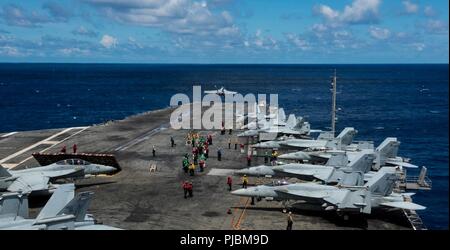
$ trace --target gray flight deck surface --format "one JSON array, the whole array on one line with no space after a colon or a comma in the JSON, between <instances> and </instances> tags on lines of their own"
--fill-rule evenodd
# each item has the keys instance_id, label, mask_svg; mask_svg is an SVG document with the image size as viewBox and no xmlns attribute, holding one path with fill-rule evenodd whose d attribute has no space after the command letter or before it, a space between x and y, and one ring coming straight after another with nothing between
<instances>
[{"instance_id":1,"label":"gray flight deck surface","mask_svg":"<svg viewBox=\"0 0 450 250\"><path fill-rule=\"evenodd\" d=\"M234 149L234 144L228 150L228 141L230 137L234 140L238 131L233 131L233 135L220 135L220 131L200 131L201 135L213 134L213 140L204 172L191 177L184 173L181 168L183 155L191 152L191 147L184 144L188 130L175 130L170 128L169 122L172 109L168 108L136 115L119 121L112 121L105 124L67 129L56 129L0 134L0 165L16 169L39 165L31 155L36 152L57 153L63 145L67 145L67 151L71 152L73 143L77 144L79 153L113 153L123 170L112 177L94 177L77 183L86 184L112 182L107 184L89 186L80 188L77 192L90 190L95 192L89 211L97 219L104 224L125 229L257 229L261 230L274 229L286 229L286 214L282 213L282 205L278 202L264 200L250 206L250 199L231 195L226 184L226 176L208 175L211 169L239 169L247 166L245 155ZM365 217L352 218L351 222L345 222L332 213L299 211L293 210L295 229L409 229L409 225L401 212L386 212ZM194 188L194 198L183 199L182 184L183 180L192 180ZM250 184L269 182L263 178L250 178ZM233 189L239 188L240 178L233 176ZM263 158L254 158L252 166L263 164ZM222 147L222 161L217 161L217 148ZM174 148L169 147L171 135L177 144ZM156 172L151 172L149 167L155 163L157 167ZM152 157L152 146L156 147L156 157ZM226 213L231 208L231 214Z\"/></svg>"}]
</instances>

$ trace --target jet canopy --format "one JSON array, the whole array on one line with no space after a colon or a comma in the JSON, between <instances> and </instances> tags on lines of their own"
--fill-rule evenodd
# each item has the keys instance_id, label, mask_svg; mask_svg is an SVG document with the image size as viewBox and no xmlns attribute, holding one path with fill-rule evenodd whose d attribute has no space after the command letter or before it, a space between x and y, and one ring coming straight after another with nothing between
<instances>
[{"instance_id":1,"label":"jet canopy","mask_svg":"<svg viewBox=\"0 0 450 250\"><path fill-rule=\"evenodd\" d=\"M274 186L282 186L291 184L289 183L285 180L274 180L270 183L266 184L263 185L271 187Z\"/></svg>"},{"instance_id":2,"label":"jet canopy","mask_svg":"<svg viewBox=\"0 0 450 250\"><path fill-rule=\"evenodd\" d=\"M68 159L60 161L59 161L55 164L62 165L90 165L91 163L87 161L80 159Z\"/></svg>"}]
</instances>

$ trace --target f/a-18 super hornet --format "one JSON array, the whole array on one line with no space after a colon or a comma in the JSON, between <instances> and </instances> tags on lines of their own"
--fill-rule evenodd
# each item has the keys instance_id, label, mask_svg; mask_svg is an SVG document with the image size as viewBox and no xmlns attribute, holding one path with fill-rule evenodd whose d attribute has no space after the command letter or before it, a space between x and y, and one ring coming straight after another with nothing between
<instances>
[{"instance_id":1,"label":"f/a-18 super hornet","mask_svg":"<svg viewBox=\"0 0 450 250\"><path fill-rule=\"evenodd\" d=\"M204 91L204 93L209 94L216 94L220 96L231 95L237 94L237 92L227 90L222 86L221 88L214 90L208 90Z\"/></svg>"},{"instance_id":2,"label":"f/a-18 super hornet","mask_svg":"<svg viewBox=\"0 0 450 250\"><path fill-rule=\"evenodd\" d=\"M333 155L324 166L307 164L300 164L294 163L275 166L259 166L242 169L235 172L235 174L243 175L256 176L285 177L294 177L301 180L308 181L319 181L323 183L331 185L335 184L351 186L361 186L364 182L364 174L370 172L372 165L372 163L375 158L374 154L361 153L358 158L349 163L345 154L340 152Z\"/></svg>"},{"instance_id":3,"label":"f/a-18 super hornet","mask_svg":"<svg viewBox=\"0 0 450 250\"><path fill-rule=\"evenodd\" d=\"M74 184L63 184L58 187L39 213L35 219L29 219L28 202L28 195L23 193L6 193L0 196L0 229L3 230L92 230L113 230L118 228L97 224L96 220L90 215L87 212L93 193L94 192L85 192L79 193L75 198L74 191Z\"/></svg>"},{"instance_id":4,"label":"f/a-18 super hornet","mask_svg":"<svg viewBox=\"0 0 450 250\"><path fill-rule=\"evenodd\" d=\"M353 213L357 213L370 214L373 208L407 209L412 210L422 210L426 207L411 202L410 198L414 193L401 193L393 192L395 183L398 178L396 174L380 169L380 171L376 172L369 181L362 186L349 186L339 185L333 186L320 184L312 182L290 184L278 186L268 185L261 185L233 191L232 194L242 196L260 198L265 198L269 200L286 201L294 201L298 203L294 205L307 210L318 210L335 211L340 214Z\"/></svg>"},{"instance_id":5,"label":"f/a-18 super hornet","mask_svg":"<svg viewBox=\"0 0 450 250\"><path fill-rule=\"evenodd\" d=\"M56 185L52 184L53 181L60 179L72 179L85 178L92 175L109 174L115 173L119 170L114 167L91 163L80 159L69 159L61 161L46 166L30 168L21 170L8 170L0 166L0 191L19 192L31 192L35 194L41 193L48 194Z\"/></svg>"},{"instance_id":6,"label":"f/a-18 super hornet","mask_svg":"<svg viewBox=\"0 0 450 250\"><path fill-rule=\"evenodd\" d=\"M302 139L297 139L277 140L262 142L253 145L250 147L257 148L293 148L301 150L305 150L307 149L314 150L337 149L341 149L342 147L350 145L352 143L353 139L357 132L358 131L351 127L346 127L336 138L332 139L326 139L320 136L316 140Z\"/></svg>"},{"instance_id":7,"label":"f/a-18 super hornet","mask_svg":"<svg viewBox=\"0 0 450 250\"><path fill-rule=\"evenodd\" d=\"M251 125L253 122L247 125L245 125L250 127L255 126L257 127L245 131L236 135L239 137L248 137L255 136L263 134L273 134L278 136L281 135L305 136L309 135L310 131L311 131L309 123L301 117L296 118L295 114L291 114L286 121L276 119L268 122L265 122L257 126L255 125Z\"/></svg>"},{"instance_id":8,"label":"f/a-18 super hornet","mask_svg":"<svg viewBox=\"0 0 450 250\"><path fill-rule=\"evenodd\" d=\"M409 168L418 168L418 166L409 163L409 159L397 156L400 143L396 138L392 137L388 137L375 149L366 146L358 147L352 149L348 147L342 152L345 152L349 159L351 161L363 152L368 153L373 153L376 157L374 160L374 164L373 169L376 170L383 166L399 166ZM323 151L311 152L307 152L301 151L278 155L278 159L286 160L305 161L305 160L312 163L322 162L326 162L337 150L327 150Z\"/></svg>"}]
</instances>

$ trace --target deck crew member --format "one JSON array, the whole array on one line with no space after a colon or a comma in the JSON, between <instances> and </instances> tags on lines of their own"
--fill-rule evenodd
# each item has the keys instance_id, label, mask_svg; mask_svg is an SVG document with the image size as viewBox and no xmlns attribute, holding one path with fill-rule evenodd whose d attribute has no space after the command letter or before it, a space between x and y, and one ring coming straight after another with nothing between
<instances>
[{"instance_id":1,"label":"deck crew member","mask_svg":"<svg viewBox=\"0 0 450 250\"><path fill-rule=\"evenodd\" d=\"M152 146L152 154L154 158L156 155L156 151L155 146Z\"/></svg>"},{"instance_id":2,"label":"deck crew member","mask_svg":"<svg viewBox=\"0 0 450 250\"><path fill-rule=\"evenodd\" d=\"M173 138L171 135L170 139L171 143L171 147L174 147L175 145L175 143Z\"/></svg>"},{"instance_id":3,"label":"deck crew member","mask_svg":"<svg viewBox=\"0 0 450 250\"><path fill-rule=\"evenodd\" d=\"M186 158L184 158L183 161L182 165L183 163L183 169L185 173L188 173L189 164L189 160Z\"/></svg>"},{"instance_id":4,"label":"deck crew member","mask_svg":"<svg viewBox=\"0 0 450 250\"><path fill-rule=\"evenodd\" d=\"M193 197L193 186L192 182L188 182L187 188L189 195L189 197Z\"/></svg>"},{"instance_id":5,"label":"deck crew member","mask_svg":"<svg viewBox=\"0 0 450 250\"><path fill-rule=\"evenodd\" d=\"M286 230L292 230L293 222L292 212L290 212L288 213L287 222L287 226Z\"/></svg>"},{"instance_id":6,"label":"deck crew member","mask_svg":"<svg viewBox=\"0 0 450 250\"><path fill-rule=\"evenodd\" d=\"M233 177L229 176L227 178L227 184L229 188L229 191L233 190L232 189L232 178Z\"/></svg>"},{"instance_id":7,"label":"deck crew member","mask_svg":"<svg viewBox=\"0 0 450 250\"><path fill-rule=\"evenodd\" d=\"M219 148L217 152L217 157L218 161L221 161L222 152L220 148Z\"/></svg>"},{"instance_id":8,"label":"deck crew member","mask_svg":"<svg viewBox=\"0 0 450 250\"><path fill-rule=\"evenodd\" d=\"M195 174L195 170L194 172L195 168L195 164L193 163L191 163L189 167L189 174L192 176L196 175Z\"/></svg>"},{"instance_id":9,"label":"deck crew member","mask_svg":"<svg viewBox=\"0 0 450 250\"><path fill-rule=\"evenodd\" d=\"M77 144L73 144L72 150L73 148L73 154L76 154L77 150Z\"/></svg>"},{"instance_id":10,"label":"deck crew member","mask_svg":"<svg viewBox=\"0 0 450 250\"><path fill-rule=\"evenodd\" d=\"M244 175L242 179L243 180L242 184L242 188L247 188L248 183L248 179L247 175Z\"/></svg>"},{"instance_id":11,"label":"deck crew member","mask_svg":"<svg viewBox=\"0 0 450 250\"><path fill-rule=\"evenodd\" d=\"M187 198L188 190L188 183L189 182L185 181L184 182L182 185L184 192L184 198L186 199Z\"/></svg>"}]
</instances>

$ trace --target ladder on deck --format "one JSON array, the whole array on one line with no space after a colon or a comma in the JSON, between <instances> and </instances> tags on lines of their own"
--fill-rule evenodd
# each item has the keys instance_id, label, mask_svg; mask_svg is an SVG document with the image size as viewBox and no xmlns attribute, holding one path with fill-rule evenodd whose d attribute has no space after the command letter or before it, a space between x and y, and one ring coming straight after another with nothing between
<instances>
[{"instance_id":1,"label":"ladder on deck","mask_svg":"<svg viewBox=\"0 0 450 250\"><path fill-rule=\"evenodd\" d=\"M427 229L423 223L423 222L419 215L413 210L409 210L403 209L404 214L410 223L414 231L415 230L427 230Z\"/></svg>"}]
</instances>

